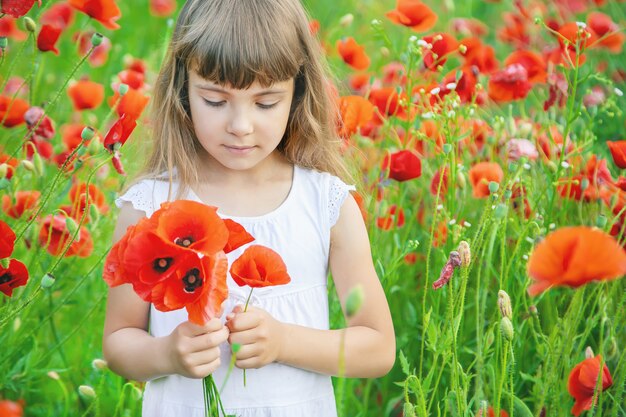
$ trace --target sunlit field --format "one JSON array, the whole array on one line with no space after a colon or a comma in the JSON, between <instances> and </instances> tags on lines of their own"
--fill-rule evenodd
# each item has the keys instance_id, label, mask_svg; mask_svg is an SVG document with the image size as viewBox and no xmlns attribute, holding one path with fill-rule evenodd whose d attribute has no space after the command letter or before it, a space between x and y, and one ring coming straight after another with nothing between
<instances>
[{"instance_id":1,"label":"sunlit field","mask_svg":"<svg viewBox=\"0 0 626 417\"><path fill-rule=\"evenodd\" d=\"M311 25L328 59L337 99L337 125L343 153L352 170L357 199L369 231L375 265L391 307L396 334L397 360L389 375L376 379L334 378L339 417L428 416L497 416L501 417L626 416L626 195L626 117L625 1L610 0L421 1L415 0L308 0ZM0 21L0 416L140 416L143 383L125 380L108 369L101 346L107 287L102 278L103 262L110 249L117 212L114 199L133 179L149 144L152 88L179 8L175 0L103 1L103 9L85 8L85 0L1 0ZM331 328L344 326L341 304L330 284Z\"/></svg>"}]
</instances>

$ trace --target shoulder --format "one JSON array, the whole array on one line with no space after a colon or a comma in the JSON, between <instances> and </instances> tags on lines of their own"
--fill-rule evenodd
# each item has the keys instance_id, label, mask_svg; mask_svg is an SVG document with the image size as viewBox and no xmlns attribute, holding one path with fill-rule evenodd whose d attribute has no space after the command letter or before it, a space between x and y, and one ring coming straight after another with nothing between
<instances>
[{"instance_id":1,"label":"shoulder","mask_svg":"<svg viewBox=\"0 0 626 417\"><path fill-rule=\"evenodd\" d=\"M167 200L170 193L170 184L167 177L159 176L149 178L145 178L137 180L125 190L121 194L115 201L116 207L121 208L125 205L129 205L136 210L142 212L149 217L156 208L160 206L160 203Z\"/></svg>"}]
</instances>

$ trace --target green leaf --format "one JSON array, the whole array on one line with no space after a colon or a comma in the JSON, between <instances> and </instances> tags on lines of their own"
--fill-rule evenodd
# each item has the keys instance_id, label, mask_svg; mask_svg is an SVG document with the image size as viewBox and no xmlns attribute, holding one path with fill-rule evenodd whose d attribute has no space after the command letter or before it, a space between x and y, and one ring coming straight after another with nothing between
<instances>
[{"instance_id":1,"label":"green leaf","mask_svg":"<svg viewBox=\"0 0 626 417\"><path fill-rule=\"evenodd\" d=\"M399 358L401 366L401 368L404 374L408 376L411 374L408 361L404 354L402 350L400 350Z\"/></svg>"}]
</instances>

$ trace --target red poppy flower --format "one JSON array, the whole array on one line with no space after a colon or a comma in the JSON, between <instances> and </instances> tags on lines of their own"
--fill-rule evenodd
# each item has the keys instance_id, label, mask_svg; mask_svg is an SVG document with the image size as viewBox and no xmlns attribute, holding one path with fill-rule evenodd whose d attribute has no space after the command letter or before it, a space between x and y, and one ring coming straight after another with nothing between
<instances>
[{"instance_id":1,"label":"red poppy flower","mask_svg":"<svg viewBox=\"0 0 626 417\"><path fill-rule=\"evenodd\" d=\"M11 259L8 268L5 269L1 264L0 267L0 292L3 292L7 296L11 297L14 288L26 285L29 277L28 271L25 265L21 262L15 259Z\"/></svg>"},{"instance_id":2,"label":"red poppy flower","mask_svg":"<svg viewBox=\"0 0 626 417\"><path fill-rule=\"evenodd\" d=\"M108 105L113 106L119 100L117 107L117 113L120 117L125 114L134 119L134 120L138 120L149 101L149 98L139 91L130 88L120 99L117 91L108 101Z\"/></svg>"},{"instance_id":3,"label":"red poppy flower","mask_svg":"<svg viewBox=\"0 0 626 417\"><path fill-rule=\"evenodd\" d=\"M391 154L387 154L384 159L382 165L382 170L388 173L389 178L393 179L400 182L410 180L421 176L421 162L417 154L410 150L402 150Z\"/></svg>"},{"instance_id":4,"label":"red poppy flower","mask_svg":"<svg viewBox=\"0 0 626 417\"><path fill-rule=\"evenodd\" d=\"M56 44L62 32L62 28L57 26L48 24L43 24L37 38L37 46L39 50L43 52L50 51L57 55L59 54L59 50L56 48Z\"/></svg>"},{"instance_id":5,"label":"red poppy flower","mask_svg":"<svg viewBox=\"0 0 626 417\"><path fill-rule=\"evenodd\" d=\"M145 74L141 72L134 70L130 69L126 69L118 73L118 77L121 82L127 85L131 89L137 90L142 88L144 85Z\"/></svg>"},{"instance_id":6,"label":"red poppy flower","mask_svg":"<svg viewBox=\"0 0 626 417\"><path fill-rule=\"evenodd\" d=\"M502 42L511 44L517 48L526 48L530 42L530 37L528 27L528 19L519 14L507 12L503 14L503 21L500 29L497 34L498 37Z\"/></svg>"},{"instance_id":7,"label":"red poppy flower","mask_svg":"<svg viewBox=\"0 0 626 417\"><path fill-rule=\"evenodd\" d=\"M17 219L23 216L23 214L32 211L37 206L41 193L35 190L30 191L18 191L15 193L14 200L8 195L2 195L2 210L9 216Z\"/></svg>"},{"instance_id":8,"label":"red poppy flower","mask_svg":"<svg viewBox=\"0 0 626 417\"><path fill-rule=\"evenodd\" d=\"M446 62L449 54L457 51L458 47L458 42L454 37L446 33L438 33L421 38L433 47L425 49L423 57L424 66L429 69L435 71L439 65L443 66Z\"/></svg>"},{"instance_id":9,"label":"red poppy flower","mask_svg":"<svg viewBox=\"0 0 626 417\"><path fill-rule=\"evenodd\" d=\"M12 17L8 16L4 16L0 21L0 37L4 37L11 38L17 41L22 41L26 39L28 35L24 32L19 29L16 23L16 19Z\"/></svg>"},{"instance_id":10,"label":"red poppy flower","mask_svg":"<svg viewBox=\"0 0 626 417\"><path fill-rule=\"evenodd\" d=\"M542 83L546 82L547 75L546 70L546 64L543 58L539 55L531 51L525 50L517 50L509 55L505 60L504 65L507 66L514 64L520 64L526 69L529 83Z\"/></svg>"},{"instance_id":11,"label":"red poppy flower","mask_svg":"<svg viewBox=\"0 0 626 417\"><path fill-rule=\"evenodd\" d=\"M74 150L83 140L81 136L82 132L86 125L78 123L74 124L66 124L61 127L61 133L62 141L66 149L70 151Z\"/></svg>"},{"instance_id":12,"label":"red poppy flower","mask_svg":"<svg viewBox=\"0 0 626 417\"><path fill-rule=\"evenodd\" d=\"M103 144L105 148L111 152L114 150L114 145L119 143L120 146L124 144L137 125L136 120L124 114L117 120L109 130L106 136L105 136Z\"/></svg>"},{"instance_id":13,"label":"red poppy flower","mask_svg":"<svg viewBox=\"0 0 626 417\"><path fill-rule=\"evenodd\" d=\"M440 247L444 245L447 241L448 235L448 226L446 221L442 219L436 226L434 230L433 239L433 247Z\"/></svg>"},{"instance_id":14,"label":"red poppy flower","mask_svg":"<svg viewBox=\"0 0 626 417\"><path fill-rule=\"evenodd\" d=\"M469 178L473 191L473 196L477 198L487 198L490 194L489 187L489 183L493 181L494 182L500 183L504 176L503 170L498 163L492 162L481 162L474 165L468 172Z\"/></svg>"},{"instance_id":15,"label":"red poppy flower","mask_svg":"<svg viewBox=\"0 0 626 417\"><path fill-rule=\"evenodd\" d=\"M100 213L107 213L109 209L108 204L107 206L105 196L95 184L89 184L89 186L85 183L75 183L71 188L69 192L69 197L72 203L72 207L75 208L75 212L82 214L90 204L94 204Z\"/></svg>"},{"instance_id":16,"label":"red poppy flower","mask_svg":"<svg viewBox=\"0 0 626 417\"><path fill-rule=\"evenodd\" d=\"M499 65L495 56L495 52L493 47L489 45L485 45L479 38L466 38L459 42L468 49L462 54L465 59L463 66L472 69L474 66L480 73L489 74L497 70Z\"/></svg>"},{"instance_id":17,"label":"red poppy flower","mask_svg":"<svg viewBox=\"0 0 626 417\"><path fill-rule=\"evenodd\" d=\"M47 24L55 26L64 29L71 25L73 20L74 15L74 11L71 6L67 3L63 2L59 2L52 5L43 13L40 19L40 24L43 25Z\"/></svg>"},{"instance_id":18,"label":"red poppy flower","mask_svg":"<svg viewBox=\"0 0 626 417\"><path fill-rule=\"evenodd\" d=\"M39 242L42 247L45 247L48 252L54 256L58 256L64 251L65 247L73 235L67 227L65 215L47 215L42 222L39 237ZM73 256L86 257L90 256L93 250L93 242L89 231L81 226L79 234L76 238L70 245L64 256L67 257Z\"/></svg>"},{"instance_id":19,"label":"red poppy flower","mask_svg":"<svg viewBox=\"0 0 626 417\"><path fill-rule=\"evenodd\" d=\"M161 17L165 17L169 16L175 12L177 7L176 0L150 0L149 8L150 12L153 16Z\"/></svg>"},{"instance_id":20,"label":"red poppy flower","mask_svg":"<svg viewBox=\"0 0 626 417\"><path fill-rule=\"evenodd\" d=\"M115 2L115 0L69 0L69 4L84 13L98 21L104 26L109 29L117 29L121 26L114 22L121 17L121 12Z\"/></svg>"},{"instance_id":21,"label":"red poppy flower","mask_svg":"<svg viewBox=\"0 0 626 417\"><path fill-rule=\"evenodd\" d=\"M495 417L495 410L492 408L494 407L489 406L487 410L487 417ZM503 417L509 417L509 415L506 411L502 410L500 412L500 416ZM482 409L479 409L478 414L477 412L476 417L482 417Z\"/></svg>"},{"instance_id":22,"label":"red poppy flower","mask_svg":"<svg viewBox=\"0 0 626 417\"><path fill-rule=\"evenodd\" d=\"M490 98L497 102L507 102L525 98L532 87L528 79L528 74L526 68L519 64L513 64L506 67L502 70L495 73L490 77L488 85L488 93Z\"/></svg>"},{"instance_id":23,"label":"red poppy flower","mask_svg":"<svg viewBox=\"0 0 626 417\"><path fill-rule=\"evenodd\" d=\"M80 80L74 83L68 88L67 92L73 103L74 109L78 111L97 108L101 104L104 99L104 86L96 82L83 79L85 80Z\"/></svg>"},{"instance_id":24,"label":"red poppy flower","mask_svg":"<svg viewBox=\"0 0 626 417\"><path fill-rule=\"evenodd\" d=\"M435 173L431 181L430 188L431 193L436 196L438 188L440 192L439 195L441 199L447 192L449 181L450 170L446 165L443 169L443 179L441 178L442 172L442 168L439 168ZM441 186L439 185L441 181Z\"/></svg>"},{"instance_id":25,"label":"red poppy flower","mask_svg":"<svg viewBox=\"0 0 626 417\"><path fill-rule=\"evenodd\" d=\"M38 140L51 139L55 134L55 129L51 119L47 116L43 108L36 106L31 107L25 112L23 117L28 127L31 140ZM30 153L29 157L32 157Z\"/></svg>"},{"instance_id":26,"label":"red poppy flower","mask_svg":"<svg viewBox=\"0 0 626 417\"><path fill-rule=\"evenodd\" d=\"M6 258L10 256L13 252L16 235L8 224L1 220L0 221L0 259Z\"/></svg>"},{"instance_id":27,"label":"red poppy flower","mask_svg":"<svg viewBox=\"0 0 626 417\"><path fill-rule=\"evenodd\" d=\"M578 416L585 410L591 409L595 390L599 378L601 378L601 392L613 385L613 380L608 367L604 363L600 376L600 367L602 360L602 355L596 355L595 357L586 359L575 366L570 373L568 381L568 392L575 398L575 403L571 411L574 416Z\"/></svg>"},{"instance_id":28,"label":"red poppy flower","mask_svg":"<svg viewBox=\"0 0 626 417\"><path fill-rule=\"evenodd\" d=\"M353 134L357 132L360 127L364 125L372 119L374 114L374 107L369 101L362 97L358 96L344 96L339 98L339 103L340 117L338 131L339 136L345 139L350 138Z\"/></svg>"},{"instance_id":29,"label":"red poppy flower","mask_svg":"<svg viewBox=\"0 0 626 417\"><path fill-rule=\"evenodd\" d=\"M626 274L626 255L621 247L614 238L598 229L582 226L576 227L565 227L552 232L539 244L534 249L528 262L528 274L534 282L528 289L529 295L534 296L553 286L564 286L578 287L594 280L609 280L618 278Z\"/></svg>"},{"instance_id":30,"label":"red poppy flower","mask_svg":"<svg viewBox=\"0 0 626 417\"><path fill-rule=\"evenodd\" d=\"M290 282L290 277L287 272L287 268L280 255L269 248L259 245L252 245L245 250L241 256L234 261L230 269L230 273L233 279L239 286L243 286L247 285L254 288L286 284Z\"/></svg>"},{"instance_id":31,"label":"red poppy flower","mask_svg":"<svg viewBox=\"0 0 626 417\"><path fill-rule=\"evenodd\" d=\"M228 241L226 245L223 250L226 254L242 246L255 240L253 236L248 233L240 224L230 219L224 219L224 223L228 230L229 234Z\"/></svg>"},{"instance_id":32,"label":"red poppy flower","mask_svg":"<svg viewBox=\"0 0 626 417\"><path fill-rule=\"evenodd\" d=\"M619 53L622 51L622 47L626 37L620 30L619 26L611 20L611 18L605 14L600 12L591 12L587 17L587 23L591 31L599 38L597 44L608 49L611 53Z\"/></svg>"},{"instance_id":33,"label":"red poppy flower","mask_svg":"<svg viewBox=\"0 0 626 417\"><path fill-rule=\"evenodd\" d=\"M387 211L386 216L377 218L377 227L385 231L390 230L395 227L396 228L400 228L404 226L405 222L405 215L404 210L396 205L391 205Z\"/></svg>"},{"instance_id":34,"label":"red poppy flower","mask_svg":"<svg viewBox=\"0 0 626 417\"><path fill-rule=\"evenodd\" d=\"M336 46L339 53L346 64L357 70L364 70L368 68L370 64L370 59L365 51L363 46L359 45L352 37L348 37L337 41Z\"/></svg>"},{"instance_id":35,"label":"red poppy flower","mask_svg":"<svg viewBox=\"0 0 626 417\"><path fill-rule=\"evenodd\" d=\"M0 415L4 417L23 417L23 407L21 403L8 400L0 400Z\"/></svg>"},{"instance_id":36,"label":"red poppy flower","mask_svg":"<svg viewBox=\"0 0 626 417\"><path fill-rule=\"evenodd\" d=\"M621 169L626 169L626 140L621 140L619 141L606 141L614 161L615 165Z\"/></svg>"},{"instance_id":37,"label":"red poppy flower","mask_svg":"<svg viewBox=\"0 0 626 417\"><path fill-rule=\"evenodd\" d=\"M564 24L558 29L558 33L561 35L558 39L562 49L568 50L576 53L577 44L580 52L582 52L595 42L596 36L587 28L579 26L577 22L569 22Z\"/></svg>"},{"instance_id":38,"label":"red poppy flower","mask_svg":"<svg viewBox=\"0 0 626 417\"><path fill-rule=\"evenodd\" d=\"M406 99L405 93L399 94L395 87L384 87L382 88L373 88L368 96L368 100L378 108L380 116L396 116L400 118L406 117L406 111L405 107L400 105L400 100Z\"/></svg>"},{"instance_id":39,"label":"red poppy flower","mask_svg":"<svg viewBox=\"0 0 626 417\"><path fill-rule=\"evenodd\" d=\"M428 6L421 1L417 0L398 0L396 4L396 9L387 12L386 15L391 21L397 24L409 27L416 32L425 32L431 29L437 21L438 17Z\"/></svg>"},{"instance_id":40,"label":"red poppy flower","mask_svg":"<svg viewBox=\"0 0 626 417\"><path fill-rule=\"evenodd\" d=\"M35 0L3 0L0 5L0 13L9 15L15 18L21 17L28 13L29 10L33 7ZM39 7L41 7L41 0L38 0Z\"/></svg>"},{"instance_id":41,"label":"red poppy flower","mask_svg":"<svg viewBox=\"0 0 626 417\"><path fill-rule=\"evenodd\" d=\"M462 36L467 37L482 37L488 33L488 28L486 24L477 19L473 18L452 18L452 30L456 33Z\"/></svg>"},{"instance_id":42,"label":"red poppy flower","mask_svg":"<svg viewBox=\"0 0 626 417\"><path fill-rule=\"evenodd\" d=\"M4 126L9 128L24 123L24 114L30 106L26 101L19 98L13 98L2 95L0 95L0 121Z\"/></svg>"}]
</instances>

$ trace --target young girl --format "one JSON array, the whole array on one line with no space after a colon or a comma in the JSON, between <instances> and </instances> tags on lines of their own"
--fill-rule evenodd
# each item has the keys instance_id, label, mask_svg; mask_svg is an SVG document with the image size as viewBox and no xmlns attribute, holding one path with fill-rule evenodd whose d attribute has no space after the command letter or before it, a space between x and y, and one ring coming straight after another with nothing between
<instances>
[{"instance_id":1,"label":"young girl","mask_svg":"<svg viewBox=\"0 0 626 417\"><path fill-rule=\"evenodd\" d=\"M228 277L229 296L223 305L223 315L202 327L188 322L185 309L164 313L138 298L129 284L110 289L102 348L111 369L129 379L147 381L143 404L143 416L204 417L202 378L212 373L219 388L225 380L234 344L239 344L234 370L220 394L227 413L243 417L332 417L337 415L330 375L339 375L341 350L345 359L343 375L350 377L379 377L390 371L395 359L394 331L386 298L373 266L367 233L359 208L340 176L347 178L338 151L340 142L335 135L335 113L319 45L309 31L308 20L299 0L188 0L180 12L167 58L158 77L153 100L154 147L142 177L116 201L121 208L114 238L119 239L130 225L151 214L169 197L193 200L217 207L219 215L239 222L256 238L254 243L271 247L283 257L292 281L287 285L255 289L246 313L242 309L250 288L240 288ZM349 292L359 284L364 290L364 301L357 313L347 319L347 329L329 330L327 279L329 266L340 299L344 302ZM230 264L242 253L246 246L228 254ZM242 382L247 368L247 384Z\"/></svg>"}]
</instances>

